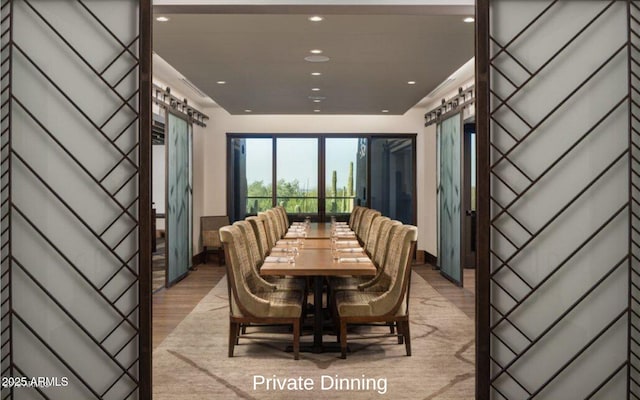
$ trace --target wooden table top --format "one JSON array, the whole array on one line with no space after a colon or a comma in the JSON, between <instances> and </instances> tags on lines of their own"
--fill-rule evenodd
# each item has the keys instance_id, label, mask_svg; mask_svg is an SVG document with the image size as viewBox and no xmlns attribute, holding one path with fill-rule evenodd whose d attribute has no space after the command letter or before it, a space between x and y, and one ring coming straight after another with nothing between
<instances>
[{"instance_id":1,"label":"wooden table top","mask_svg":"<svg viewBox=\"0 0 640 400\"><path fill-rule=\"evenodd\" d=\"M305 247L301 249L299 254L294 263L264 263L259 271L261 275L311 276L329 276L352 275L374 276L376 273L376 269L374 265L370 260L367 262L344 262L332 261L331 252L329 248L324 249L308 248L305 240ZM345 258L356 257L366 257L366 253L341 253L341 257Z\"/></svg>"},{"instance_id":2,"label":"wooden table top","mask_svg":"<svg viewBox=\"0 0 640 400\"><path fill-rule=\"evenodd\" d=\"M307 234L307 239L331 239L331 223L320 223L311 223L310 226L309 231ZM341 239L348 239L351 237L344 237ZM353 238L355 240L355 234Z\"/></svg>"}]
</instances>

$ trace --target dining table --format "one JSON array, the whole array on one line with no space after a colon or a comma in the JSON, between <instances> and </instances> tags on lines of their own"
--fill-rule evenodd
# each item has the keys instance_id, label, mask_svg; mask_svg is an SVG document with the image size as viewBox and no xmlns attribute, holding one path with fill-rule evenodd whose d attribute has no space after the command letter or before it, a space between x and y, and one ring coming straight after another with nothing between
<instances>
[{"instance_id":1,"label":"dining table","mask_svg":"<svg viewBox=\"0 0 640 400\"><path fill-rule=\"evenodd\" d=\"M293 262L286 261L281 257L276 257L279 262L269 262L270 258L266 259L260 269L260 274L266 276L312 277L313 283L314 318L313 327L313 343L311 347L301 346L301 350L310 350L315 353L321 353L329 349L323 342L323 288L325 278L335 276L373 276L377 273L375 266L356 240L355 236L345 235L337 239L338 257L334 258L331 247L331 225L327 223L312 223L307 231L304 239L292 237L281 239L272 251L273 256L278 254L279 249L297 247L298 252ZM340 351L338 346L335 351Z\"/></svg>"}]
</instances>

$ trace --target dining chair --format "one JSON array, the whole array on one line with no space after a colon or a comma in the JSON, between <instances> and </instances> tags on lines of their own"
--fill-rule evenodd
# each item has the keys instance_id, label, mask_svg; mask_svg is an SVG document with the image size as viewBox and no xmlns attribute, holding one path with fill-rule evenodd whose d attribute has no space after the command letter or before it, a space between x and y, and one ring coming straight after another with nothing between
<instances>
[{"instance_id":1,"label":"dining chair","mask_svg":"<svg viewBox=\"0 0 640 400\"><path fill-rule=\"evenodd\" d=\"M358 285L375 279L370 276L337 276L329 278L329 284L330 292L333 293L340 290L357 290ZM386 217L378 217L373 220L371 229L366 246L364 248L368 256L373 260L376 247L381 231L381 227L385 224L391 224L390 218ZM389 229L385 229L386 234L383 240L388 244L388 235ZM381 264L378 264L374 263L378 271L376 274L377 276L380 271Z\"/></svg>"},{"instance_id":2,"label":"dining chair","mask_svg":"<svg viewBox=\"0 0 640 400\"><path fill-rule=\"evenodd\" d=\"M267 218L269 218L276 240L276 241L282 238L285 233L285 229L280 218L277 213L274 209L270 209L265 211Z\"/></svg>"},{"instance_id":3,"label":"dining chair","mask_svg":"<svg viewBox=\"0 0 640 400\"><path fill-rule=\"evenodd\" d=\"M350 214L350 216L348 222L349 227L353 230L356 217L360 212L361 206L354 206Z\"/></svg>"},{"instance_id":4,"label":"dining chair","mask_svg":"<svg viewBox=\"0 0 640 400\"><path fill-rule=\"evenodd\" d=\"M286 233L287 229L287 228L282 217L281 211L277 206L270 209L270 211L272 211L275 222L276 221L278 229L278 234L281 238Z\"/></svg>"},{"instance_id":5,"label":"dining chair","mask_svg":"<svg viewBox=\"0 0 640 400\"><path fill-rule=\"evenodd\" d=\"M244 219L250 223L256 236L259 248L259 254L263 260L269 253L271 249L269 246L267 234L265 227L264 218L265 218L263 215L251 216Z\"/></svg>"},{"instance_id":6,"label":"dining chair","mask_svg":"<svg viewBox=\"0 0 640 400\"><path fill-rule=\"evenodd\" d=\"M264 262L264 258L260 254L259 247L255 233L249 221L237 221L232 225L239 227L244 236L246 248L248 252L249 260L255 272L255 275L254 279L262 280L270 284L275 285L278 290L296 290L301 292L306 295L306 280L302 278L291 278L272 276L267 276L263 277L259 273L260 268Z\"/></svg>"},{"instance_id":7,"label":"dining chair","mask_svg":"<svg viewBox=\"0 0 640 400\"><path fill-rule=\"evenodd\" d=\"M350 226L351 230L357 233L362 215L367 208L359 205L358 209L354 210L353 214L353 224L350 224Z\"/></svg>"},{"instance_id":8,"label":"dining chair","mask_svg":"<svg viewBox=\"0 0 640 400\"><path fill-rule=\"evenodd\" d=\"M290 225L286 211L286 210L283 206L279 205L278 204L275 208L276 211L278 211L283 223L284 228L284 232L285 234Z\"/></svg>"},{"instance_id":9,"label":"dining chair","mask_svg":"<svg viewBox=\"0 0 640 400\"><path fill-rule=\"evenodd\" d=\"M272 221L267 212L258 212L258 216L263 218L264 225L267 235L267 244L270 251L275 245L278 239L276 229L273 225Z\"/></svg>"},{"instance_id":10,"label":"dining chair","mask_svg":"<svg viewBox=\"0 0 640 400\"><path fill-rule=\"evenodd\" d=\"M363 245L366 244L371 226L374 219L381 216L381 214L378 210L368 209L362 215L358 230L356 233L359 239Z\"/></svg>"},{"instance_id":11,"label":"dining chair","mask_svg":"<svg viewBox=\"0 0 640 400\"><path fill-rule=\"evenodd\" d=\"M390 218L383 216L379 216L372 221L370 230L368 235L367 240L364 245L364 249L367 254L372 258L380 235L380 229L384 221L390 221Z\"/></svg>"},{"instance_id":12,"label":"dining chair","mask_svg":"<svg viewBox=\"0 0 640 400\"><path fill-rule=\"evenodd\" d=\"M417 227L409 225L404 225L397 228L392 235L383 273L388 275L390 283L389 287L385 292L373 291L340 291L335 294L337 316L338 336L341 347L341 357L346 359L347 345L347 329L350 324L360 324L383 323L385 328L390 323L395 324L398 334L391 333L384 336L397 336L399 344L404 342L407 356L411 356L411 349L409 319L409 303L411 268L411 257L417 241Z\"/></svg>"},{"instance_id":13,"label":"dining chair","mask_svg":"<svg viewBox=\"0 0 640 400\"><path fill-rule=\"evenodd\" d=\"M276 324L291 325L293 330L293 347L294 359L299 359L299 349L301 318L303 307L303 296L299 291L279 290L271 287L263 291L264 285L254 279L253 271L240 226L227 226L220 229L220 237L225 249L228 291L230 306L230 324L228 344L228 356L233 357L235 347L241 338L251 338L251 335L240 334L243 324Z\"/></svg>"},{"instance_id":14,"label":"dining chair","mask_svg":"<svg viewBox=\"0 0 640 400\"><path fill-rule=\"evenodd\" d=\"M391 220L387 217L380 217L375 220L381 219L380 226L375 248L371 256L370 256L377 270L375 276L343 276L331 277L329 280L329 307L333 315L336 315L335 302L335 293L345 290L360 291L365 290L383 292L388 289L390 282L387 278L388 275L384 274L386 254L390 244L390 240L395 229L402 225L401 221ZM390 329L391 333L395 332L393 325Z\"/></svg>"}]
</instances>

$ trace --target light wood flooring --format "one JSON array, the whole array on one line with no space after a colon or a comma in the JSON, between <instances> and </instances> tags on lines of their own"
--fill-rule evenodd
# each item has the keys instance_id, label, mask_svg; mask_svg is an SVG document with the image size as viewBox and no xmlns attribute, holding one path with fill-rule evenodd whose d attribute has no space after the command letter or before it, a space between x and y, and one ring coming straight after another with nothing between
<instances>
[{"instance_id":1,"label":"light wood flooring","mask_svg":"<svg viewBox=\"0 0 640 400\"><path fill-rule=\"evenodd\" d=\"M163 289L153 295L153 349L157 347L195 307L210 290L224 277L225 267L213 262L199 266L184 279L168 289ZM413 270L426 280L442 295L471 318L475 319L475 269L464 269L465 288L458 287L445 278L429 264L413 265Z\"/></svg>"}]
</instances>

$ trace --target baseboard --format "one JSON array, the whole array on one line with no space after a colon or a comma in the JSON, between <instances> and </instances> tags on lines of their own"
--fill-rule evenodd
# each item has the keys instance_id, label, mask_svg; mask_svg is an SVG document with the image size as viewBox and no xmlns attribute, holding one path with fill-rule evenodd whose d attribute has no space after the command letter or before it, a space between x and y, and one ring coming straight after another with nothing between
<instances>
[{"instance_id":1,"label":"baseboard","mask_svg":"<svg viewBox=\"0 0 640 400\"><path fill-rule=\"evenodd\" d=\"M437 257L426 251L420 249L419 253L423 254L421 255L422 259L420 261L424 263L430 264L434 266L437 265Z\"/></svg>"},{"instance_id":2,"label":"baseboard","mask_svg":"<svg viewBox=\"0 0 640 400\"><path fill-rule=\"evenodd\" d=\"M204 264L204 251L203 253L202 251L197 254L193 255L192 260L192 265L195 266L202 264Z\"/></svg>"},{"instance_id":3,"label":"baseboard","mask_svg":"<svg viewBox=\"0 0 640 400\"><path fill-rule=\"evenodd\" d=\"M212 256L213 258L214 256L220 266L225 266L225 259L224 254L222 250L214 250L216 249L207 251L207 253L210 261ZM206 255L204 251L203 251L193 256L192 261L194 266L206 263Z\"/></svg>"}]
</instances>

